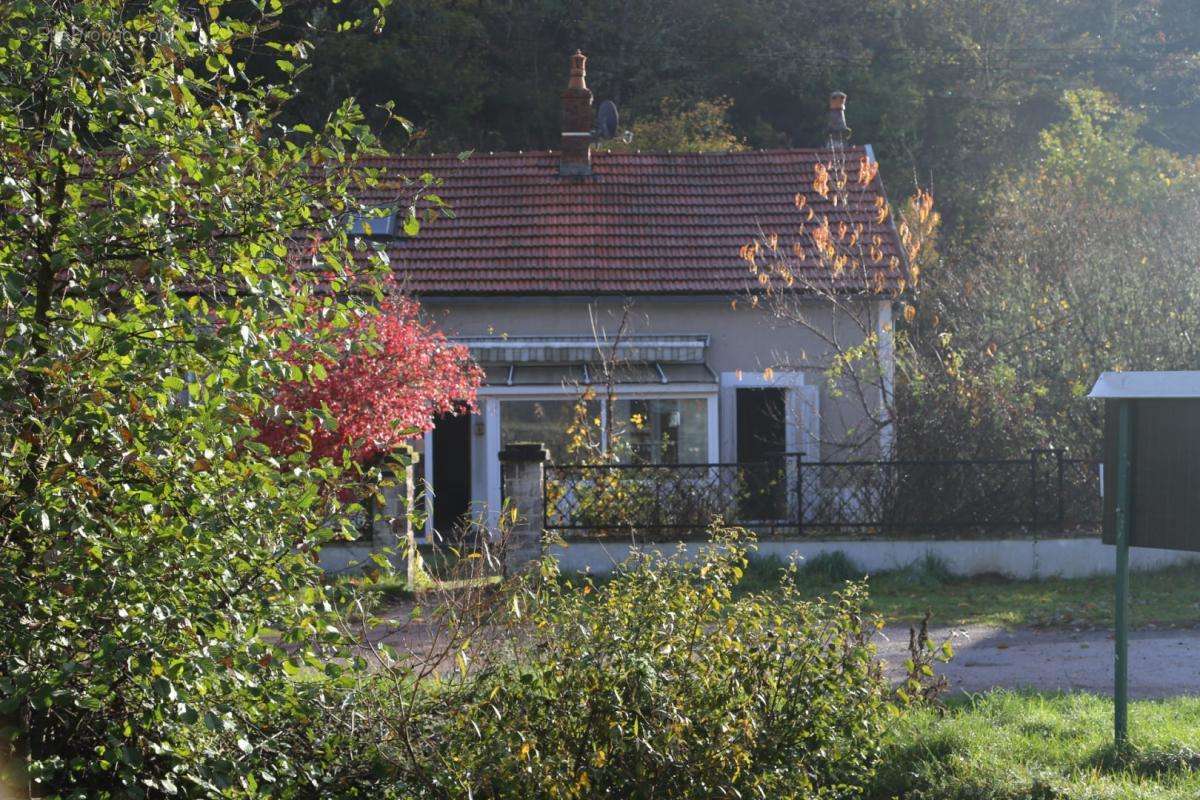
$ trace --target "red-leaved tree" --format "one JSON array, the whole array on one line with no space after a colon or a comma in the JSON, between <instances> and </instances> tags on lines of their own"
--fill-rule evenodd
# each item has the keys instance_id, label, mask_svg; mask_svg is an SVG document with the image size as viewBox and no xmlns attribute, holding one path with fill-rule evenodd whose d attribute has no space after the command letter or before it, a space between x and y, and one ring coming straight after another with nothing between
<instances>
[{"instance_id":1,"label":"red-leaved tree","mask_svg":"<svg viewBox=\"0 0 1200 800\"><path fill-rule=\"evenodd\" d=\"M260 425L260 439L281 456L304 450L315 460L349 451L353 459L363 464L396 448L399 444L431 428L438 414L472 412L483 373L470 359L466 347L450 343L444 335L420 319L418 303L408 297L387 299L377 314L364 314L352 325L334 335L332 348L317 350L295 345L283 358L308 372L309 378L286 382L278 393L273 411ZM314 427L302 424L311 412L319 412Z\"/></svg>"}]
</instances>

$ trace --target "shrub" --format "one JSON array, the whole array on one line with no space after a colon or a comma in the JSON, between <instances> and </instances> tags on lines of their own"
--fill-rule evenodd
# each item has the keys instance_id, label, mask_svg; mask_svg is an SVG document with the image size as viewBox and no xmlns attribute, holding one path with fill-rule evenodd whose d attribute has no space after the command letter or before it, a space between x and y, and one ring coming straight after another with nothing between
<instances>
[{"instance_id":1,"label":"shrub","mask_svg":"<svg viewBox=\"0 0 1200 800\"><path fill-rule=\"evenodd\" d=\"M853 797L873 772L885 726L894 707L867 636L874 623L863 616L864 588L852 584L826 601L804 602L796 592L796 570L787 570L781 590L771 596L752 594L734 601L733 591L747 566L747 548L735 535L723 534L694 561L645 554L631 558L602 586L547 580L512 606L523 633L512 656L484 669L456 689L455 702L436 734L450 758L452 784L475 797L822 797Z\"/></svg>"},{"instance_id":2,"label":"shrub","mask_svg":"<svg viewBox=\"0 0 1200 800\"><path fill-rule=\"evenodd\" d=\"M865 573L845 552L838 550L818 553L812 557L804 560L800 568L800 573L807 577L816 578L831 582L840 582L858 580L864 577Z\"/></svg>"},{"instance_id":3,"label":"shrub","mask_svg":"<svg viewBox=\"0 0 1200 800\"><path fill-rule=\"evenodd\" d=\"M959 579L944 559L932 552L928 552L895 572L896 576L905 582L920 588L937 588L954 582Z\"/></svg>"},{"instance_id":4,"label":"shrub","mask_svg":"<svg viewBox=\"0 0 1200 800\"><path fill-rule=\"evenodd\" d=\"M349 332L363 333L362 354L387 344L389 325L366 326L392 275L381 251L347 237L345 214L359 209L362 192L379 183L375 140L348 103L318 130L276 124L308 46L292 36L276 39L283 4L206 0L204 8L171 0L53 2L9 0L0 5L0 144L5 165L0 188L0 608L0 725L24 758L30 793L40 797L132 798L326 795L346 784L338 757L358 746L354 728L326 710L350 707L356 652L315 563L320 545L357 534L350 519L361 504L341 500L387 489L383 464L355 462L362 448L274 453L256 439L281 386L325 382ZM404 388L381 366L385 399L405 389L425 400L379 409L372 421L402 428L424 420L396 412L445 408L428 397L442 379L408 369ZM348 418L331 402L291 413L294 434L309 447L314 434ZM278 81L245 74L246 47L277 54ZM429 181L422 179L388 192L401 208L417 209ZM408 347L430 331L414 324L411 306L396 337ZM445 343L435 338L413 357L417 364L440 364ZM350 443L381 436L375 425L342 429Z\"/></svg>"}]
</instances>

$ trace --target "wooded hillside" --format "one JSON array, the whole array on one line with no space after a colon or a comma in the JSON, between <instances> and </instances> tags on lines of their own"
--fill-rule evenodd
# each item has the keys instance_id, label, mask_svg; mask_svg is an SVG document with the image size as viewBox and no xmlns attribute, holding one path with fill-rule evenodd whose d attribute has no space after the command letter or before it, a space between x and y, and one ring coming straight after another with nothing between
<instances>
[{"instance_id":1,"label":"wooded hillside","mask_svg":"<svg viewBox=\"0 0 1200 800\"><path fill-rule=\"evenodd\" d=\"M729 139L754 148L817 145L823 140L825 98L834 88L848 93L854 141L874 144L893 194L909 192L915 180L933 190L949 225L977 206L989 177L1030 157L1040 130L1065 116L1060 97L1067 88L1096 87L1151 118L1143 133L1148 142L1184 153L1200 151L1200 17L1192 0L594 0L567 3L560 0L393 0L381 30L371 23L375 0L347 0L334 7L310 0L292 9L289 24L330 29L355 18L368 20L357 32L318 41L294 116L317 123L345 96L356 96L375 124L385 123L384 103L412 121L422 135L411 141L397 125L384 137L393 146L436 151L541 149L557 146L559 97L569 53L580 47L589 57L589 81L598 99L614 99L623 112L622 126L635 129L666 114L683 114L700 103L726 98ZM697 144L681 135L675 149L692 149ZM642 137L648 150L671 143Z\"/></svg>"}]
</instances>

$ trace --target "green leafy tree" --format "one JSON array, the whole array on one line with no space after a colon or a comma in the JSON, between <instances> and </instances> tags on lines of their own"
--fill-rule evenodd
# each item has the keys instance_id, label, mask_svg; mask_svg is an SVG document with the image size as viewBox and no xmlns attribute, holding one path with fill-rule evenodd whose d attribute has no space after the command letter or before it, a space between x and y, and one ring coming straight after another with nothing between
<instances>
[{"instance_id":1,"label":"green leafy tree","mask_svg":"<svg viewBox=\"0 0 1200 800\"><path fill-rule=\"evenodd\" d=\"M986 228L969 244L946 249L945 261L927 270L909 327L910 340L918 341L919 379L910 385L912 406L901 429L909 449L997 453L1039 445L1069 447L1081 455L1096 455L1101 408L1084 397L1100 371L1111 370L1200 369L1200 349L1195 334L1200 328L1200 247L1194 235L1194 221L1200 213L1200 163L1147 144L1141 133L1146 120L1093 89L1064 95L1067 120L1049 127L1041 136L1039 160L1000 179L989 196Z\"/></svg>"},{"instance_id":2,"label":"green leafy tree","mask_svg":"<svg viewBox=\"0 0 1200 800\"><path fill-rule=\"evenodd\" d=\"M508 0L395 0L383 31L367 25L348 36L317 37L313 69L302 78L306 89L286 113L310 124L326 116L338 96L355 94L378 127L388 119L387 102L404 109L426 136L414 143L397 127L383 133L390 145L439 151L553 148L558 146L561 92L569 53L580 47L589 55L589 82L599 99L613 99L632 122L659 117L664 98L673 98L684 108L721 96L734 101L727 118L733 137L751 147L819 146L825 141L825 101L831 89L848 92L854 141L874 144L887 186L906 195L915 182L936 192L947 245L969 240L984 229L988 188L997 177L1022 166L1037 149L1039 132L1063 119L1062 92L1093 85L1151 118L1137 135L1142 141L1182 154L1200 152L1200 128L1194 124L1200 96L1200 19L1191 0L757 0L733 3L710 0L536 0L515 5ZM299 1L289 13L297 31L330 30L364 12L368 0L346 0L332 9Z\"/></svg>"},{"instance_id":3,"label":"green leafy tree","mask_svg":"<svg viewBox=\"0 0 1200 800\"><path fill-rule=\"evenodd\" d=\"M312 460L303 448L276 458L257 438L256 423L284 381L321 380L323 357L336 359L338 340L380 296L384 265L368 251L356 260L342 222L358 190L379 176L358 162L374 142L353 105L340 105L319 128L279 128L276 116L306 50L300 43L273 43L269 34L280 4L261 4L14 0L0 7L0 482L0 714L12 725L36 796L137 797L260 794L326 796L323 787L352 785L334 766L343 729L320 712L347 690L339 667L316 660L315 652L341 642L315 566L321 544L351 532L342 496L363 496L380 478L342 454ZM249 46L271 53L278 83L252 77L235 54ZM395 182L397 205L410 208L425 182ZM332 423L320 408L295 417L300 431ZM315 353L310 364L280 356L299 350Z\"/></svg>"},{"instance_id":4,"label":"green leafy tree","mask_svg":"<svg viewBox=\"0 0 1200 800\"><path fill-rule=\"evenodd\" d=\"M618 152L626 152L634 150L688 152L727 152L744 150L747 146L733 131L728 119L728 114L733 104L729 98L701 100L690 107L670 98L664 98L658 113L635 120L631 128L632 138L629 143L617 138L600 144L601 149Z\"/></svg>"}]
</instances>

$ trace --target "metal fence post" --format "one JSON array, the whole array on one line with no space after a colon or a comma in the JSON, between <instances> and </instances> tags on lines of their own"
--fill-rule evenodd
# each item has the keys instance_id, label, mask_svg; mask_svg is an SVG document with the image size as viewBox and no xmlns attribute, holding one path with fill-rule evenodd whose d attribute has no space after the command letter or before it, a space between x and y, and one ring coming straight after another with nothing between
<instances>
[{"instance_id":1,"label":"metal fence post","mask_svg":"<svg viewBox=\"0 0 1200 800\"><path fill-rule=\"evenodd\" d=\"M804 452L799 452L795 454L796 464L796 486L797 508L797 536L803 535L804 527L804 515L805 509L803 489Z\"/></svg>"},{"instance_id":2,"label":"metal fence post","mask_svg":"<svg viewBox=\"0 0 1200 800\"><path fill-rule=\"evenodd\" d=\"M653 483L654 498L653 505L653 526L655 530L659 530L662 525L662 485L664 481L655 476ZM663 470L660 474L667 474ZM652 470L650 474L655 474Z\"/></svg>"}]
</instances>

